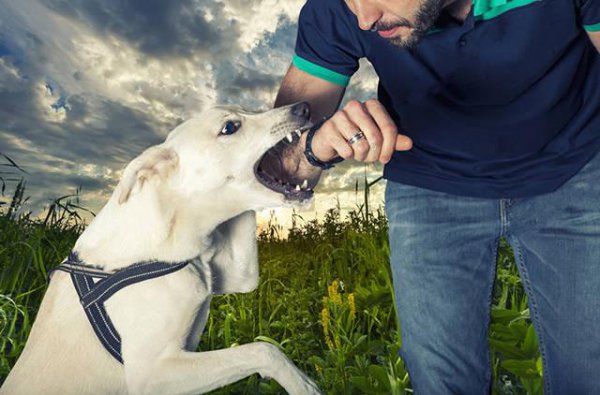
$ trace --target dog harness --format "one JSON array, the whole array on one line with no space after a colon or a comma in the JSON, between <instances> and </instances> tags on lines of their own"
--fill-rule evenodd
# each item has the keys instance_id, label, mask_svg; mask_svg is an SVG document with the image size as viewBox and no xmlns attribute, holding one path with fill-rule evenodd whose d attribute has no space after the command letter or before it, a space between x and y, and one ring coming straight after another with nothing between
<instances>
[{"instance_id":1,"label":"dog harness","mask_svg":"<svg viewBox=\"0 0 600 395\"><path fill-rule=\"evenodd\" d=\"M58 270L70 273L75 288L79 296L81 303L91 325L98 338L106 350L119 362L123 363L121 352L121 338L109 317L104 306L104 302L117 292L127 286L176 272L189 264L191 260L178 263L171 263L151 261L137 263L112 273L108 273L88 266L78 258L77 253L71 252L66 260L58 266L50 270L48 274L48 281L53 272Z\"/></svg>"}]
</instances>

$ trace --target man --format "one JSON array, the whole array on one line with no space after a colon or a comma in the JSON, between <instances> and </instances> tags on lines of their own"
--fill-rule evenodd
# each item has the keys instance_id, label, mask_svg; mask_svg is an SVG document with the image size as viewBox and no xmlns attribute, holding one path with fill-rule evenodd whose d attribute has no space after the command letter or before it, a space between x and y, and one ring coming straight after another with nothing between
<instances>
[{"instance_id":1,"label":"man","mask_svg":"<svg viewBox=\"0 0 600 395\"><path fill-rule=\"evenodd\" d=\"M300 180L309 177L313 183L335 156L366 162L380 161L385 164L386 208L389 224L392 269L403 342L402 353L416 394L488 394L491 382L488 330L498 239L504 235L513 247L538 337L543 364L545 394L600 394L600 341L600 154L600 69L600 0L333 0L308 0L300 15L296 54L277 97L276 106L303 100L310 102L315 120L334 114L309 136L313 138L304 155L307 133L303 135L298 150L284 160L287 171ZM348 81L363 56L371 62L379 77L378 99L360 103L354 100L336 112Z\"/></svg>"}]
</instances>

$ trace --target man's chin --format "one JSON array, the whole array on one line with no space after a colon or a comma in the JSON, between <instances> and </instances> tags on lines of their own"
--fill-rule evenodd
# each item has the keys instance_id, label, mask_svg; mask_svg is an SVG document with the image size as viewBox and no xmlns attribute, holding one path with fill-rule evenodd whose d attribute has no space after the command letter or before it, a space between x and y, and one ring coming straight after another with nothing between
<instances>
[{"instance_id":1,"label":"man's chin","mask_svg":"<svg viewBox=\"0 0 600 395\"><path fill-rule=\"evenodd\" d=\"M415 49L422 40L425 35L426 34L414 29L407 35L399 35L394 37L388 38L388 41L395 46L404 49L410 50Z\"/></svg>"}]
</instances>

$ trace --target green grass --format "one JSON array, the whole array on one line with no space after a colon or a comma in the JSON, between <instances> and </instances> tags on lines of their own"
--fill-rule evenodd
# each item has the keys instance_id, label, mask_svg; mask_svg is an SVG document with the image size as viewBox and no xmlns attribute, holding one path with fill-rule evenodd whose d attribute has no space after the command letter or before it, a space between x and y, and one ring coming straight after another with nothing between
<instances>
[{"instance_id":1,"label":"green grass","mask_svg":"<svg viewBox=\"0 0 600 395\"><path fill-rule=\"evenodd\" d=\"M332 208L321 221L304 221L297 215L287 238L279 238L281 229L274 222L259 235L260 283L254 293L217 296L211 305L211 313L201 340L200 350L224 348L259 340L275 343L303 370L313 377L326 394L412 394L409 378L403 363L397 355L402 339L397 327L389 265L389 250L386 219L381 208L368 212L364 205L342 218L338 208ZM23 348L47 284L46 273L66 256L83 227L75 209L77 202L67 197L56 201L46 219L35 219L27 215L19 215L6 204L0 207L0 383L5 378ZM541 366L537 340L528 314L527 303L509 246L503 241L501 245L493 304L490 337L494 377L494 394L541 394ZM275 394L284 392L277 383L254 376L212 393L217 394Z\"/></svg>"}]
</instances>

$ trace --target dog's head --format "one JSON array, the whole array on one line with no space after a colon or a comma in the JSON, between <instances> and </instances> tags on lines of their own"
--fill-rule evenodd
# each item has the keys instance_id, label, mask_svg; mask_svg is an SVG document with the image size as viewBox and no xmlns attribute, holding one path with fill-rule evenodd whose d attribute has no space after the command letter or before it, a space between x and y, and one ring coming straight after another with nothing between
<instances>
[{"instance_id":1,"label":"dog's head","mask_svg":"<svg viewBox=\"0 0 600 395\"><path fill-rule=\"evenodd\" d=\"M237 208L256 209L276 205L291 205L310 201L313 195L312 186L308 181L291 184L263 171L259 165L265 156L278 155L282 146L297 145L301 133L310 123L310 111L307 103L299 103L260 113L252 113L236 107L215 107L205 110L197 117L184 122L171 132L163 144L151 148L134 160L125 172L122 180L119 202L123 203L153 177L163 178L162 187L168 187L191 199L201 194L208 194L218 201L222 200L224 204L238 204Z\"/></svg>"}]
</instances>

